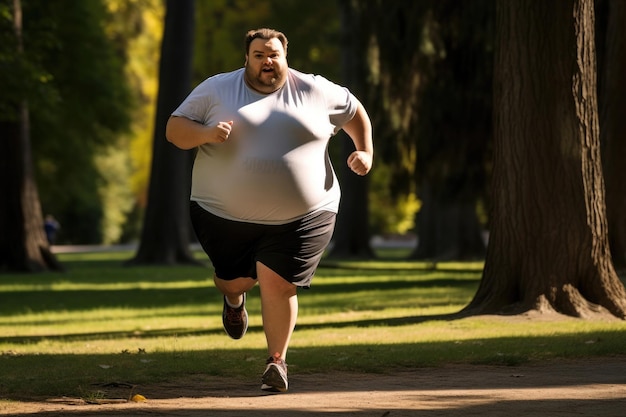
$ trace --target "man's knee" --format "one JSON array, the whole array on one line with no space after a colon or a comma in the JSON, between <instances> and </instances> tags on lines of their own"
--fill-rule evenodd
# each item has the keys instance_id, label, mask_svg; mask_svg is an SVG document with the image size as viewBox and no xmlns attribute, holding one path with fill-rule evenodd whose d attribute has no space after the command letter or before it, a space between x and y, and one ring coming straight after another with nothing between
<instances>
[{"instance_id":1,"label":"man's knee","mask_svg":"<svg viewBox=\"0 0 626 417\"><path fill-rule=\"evenodd\" d=\"M241 294L250 290L256 284L257 280L249 277L245 277L237 278L231 280L227 280L214 276L214 282L217 288L223 293L228 296L232 296Z\"/></svg>"}]
</instances>

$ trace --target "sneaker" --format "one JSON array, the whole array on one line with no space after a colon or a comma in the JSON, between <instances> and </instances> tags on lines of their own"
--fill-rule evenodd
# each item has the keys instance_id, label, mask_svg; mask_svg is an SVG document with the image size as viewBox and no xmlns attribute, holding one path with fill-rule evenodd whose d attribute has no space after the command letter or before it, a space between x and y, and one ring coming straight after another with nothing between
<instances>
[{"instance_id":1,"label":"sneaker","mask_svg":"<svg viewBox=\"0 0 626 417\"><path fill-rule=\"evenodd\" d=\"M241 306L234 308L229 306L224 295L223 318L223 325L226 332L232 339L241 339L245 334L248 327L248 315L245 307L246 295L244 292Z\"/></svg>"},{"instance_id":2,"label":"sneaker","mask_svg":"<svg viewBox=\"0 0 626 417\"><path fill-rule=\"evenodd\" d=\"M281 358L279 353L275 353L274 356L269 357L266 363L267 364L266 369L262 376L262 385L261 389L265 391L276 392L284 392L288 390L287 365L285 361Z\"/></svg>"}]
</instances>

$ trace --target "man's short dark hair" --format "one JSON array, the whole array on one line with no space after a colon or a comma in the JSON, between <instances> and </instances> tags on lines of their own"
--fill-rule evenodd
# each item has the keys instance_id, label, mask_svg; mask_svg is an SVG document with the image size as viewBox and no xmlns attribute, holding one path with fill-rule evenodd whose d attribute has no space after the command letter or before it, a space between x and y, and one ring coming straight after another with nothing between
<instances>
[{"instance_id":1,"label":"man's short dark hair","mask_svg":"<svg viewBox=\"0 0 626 417\"><path fill-rule=\"evenodd\" d=\"M246 55L248 54L250 45L253 40L258 38L263 39L269 40L275 38L279 39L283 46L285 53L287 52L288 38L281 32L273 29L267 28L262 28L248 31L245 37L245 51Z\"/></svg>"}]
</instances>

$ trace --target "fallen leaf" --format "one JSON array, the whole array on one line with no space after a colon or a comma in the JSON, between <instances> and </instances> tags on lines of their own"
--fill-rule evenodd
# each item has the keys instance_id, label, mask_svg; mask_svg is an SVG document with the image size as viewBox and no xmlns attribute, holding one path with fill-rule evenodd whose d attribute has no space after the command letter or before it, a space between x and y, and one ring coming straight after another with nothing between
<instances>
[{"instance_id":1,"label":"fallen leaf","mask_svg":"<svg viewBox=\"0 0 626 417\"><path fill-rule=\"evenodd\" d=\"M130 400L134 402L146 402L147 400L143 395L139 394L136 394L132 396Z\"/></svg>"}]
</instances>

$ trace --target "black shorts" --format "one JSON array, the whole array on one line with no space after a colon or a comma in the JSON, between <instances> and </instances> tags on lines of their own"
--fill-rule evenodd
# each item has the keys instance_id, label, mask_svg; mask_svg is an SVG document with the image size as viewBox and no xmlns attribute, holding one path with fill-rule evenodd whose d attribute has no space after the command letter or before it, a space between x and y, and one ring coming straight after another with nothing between
<instances>
[{"instance_id":1,"label":"black shorts","mask_svg":"<svg viewBox=\"0 0 626 417\"><path fill-rule=\"evenodd\" d=\"M328 211L317 212L295 221L280 225L270 225L228 220L212 214L205 210L193 200L190 205L191 220L199 242L213 264L216 275L219 279L230 280L241 277L257 278L256 261L264 264L286 280L300 287L309 288L313 276L326 248L331 240L334 229L336 214Z\"/></svg>"}]
</instances>

